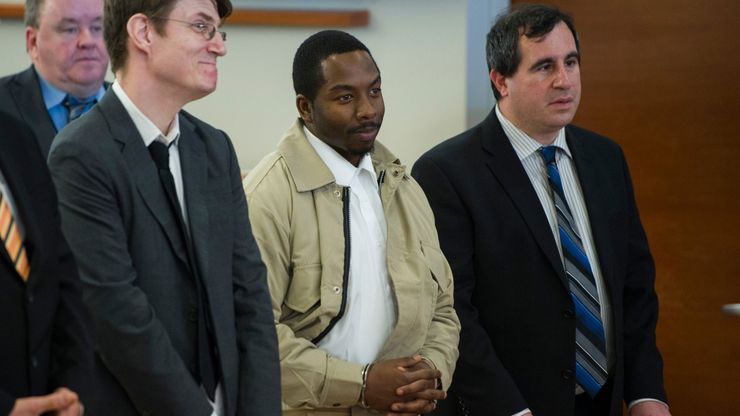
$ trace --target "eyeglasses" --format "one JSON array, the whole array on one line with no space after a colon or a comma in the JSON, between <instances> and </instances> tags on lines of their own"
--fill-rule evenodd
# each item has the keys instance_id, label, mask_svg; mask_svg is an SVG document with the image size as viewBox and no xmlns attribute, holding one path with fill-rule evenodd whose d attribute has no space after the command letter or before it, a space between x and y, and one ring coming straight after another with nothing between
<instances>
[{"instance_id":1,"label":"eyeglasses","mask_svg":"<svg viewBox=\"0 0 740 416\"><path fill-rule=\"evenodd\" d=\"M187 25L192 28L197 32L204 36L205 39L209 41L213 39L216 33L220 34L223 41L225 42L227 38L226 32L217 30L217 26L211 23L205 22L189 22L181 20L175 19L156 16L152 16L151 18L161 20L171 21Z\"/></svg>"}]
</instances>

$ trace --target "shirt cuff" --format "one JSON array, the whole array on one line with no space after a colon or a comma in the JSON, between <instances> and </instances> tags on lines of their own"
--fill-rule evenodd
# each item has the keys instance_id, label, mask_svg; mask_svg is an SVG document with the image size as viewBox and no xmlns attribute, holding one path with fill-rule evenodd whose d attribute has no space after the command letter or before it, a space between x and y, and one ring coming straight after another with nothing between
<instances>
[{"instance_id":1,"label":"shirt cuff","mask_svg":"<svg viewBox=\"0 0 740 416\"><path fill-rule=\"evenodd\" d=\"M511 416L522 416L531 412L530 409L527 408L520 412L514 414Z\"/></svg>"},{"instance_id":2,"label":"shirt cuff","mask_svg":"<svg viewBox=\"0 0 740 416\"><path fill-rule=\"evenodd\" d=\"M643 402L652 401L660 403L664 405L668 408L669 408L668 404L660 400L655 399L651 398L642 398L633 401L629 403L628 408L628 414L630 410L631 411L632 407L638 404Z\"/></svg>"}]
</instances>

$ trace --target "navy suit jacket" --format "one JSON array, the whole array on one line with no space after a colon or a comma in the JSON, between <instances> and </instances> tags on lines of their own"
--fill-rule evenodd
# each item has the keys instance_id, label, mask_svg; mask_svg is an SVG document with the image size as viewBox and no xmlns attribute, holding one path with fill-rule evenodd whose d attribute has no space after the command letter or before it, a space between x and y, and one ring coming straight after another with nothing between
<instances>
[{"instance_id":1,"label":"navy suit jacket","mask_svg":"<svg viewBox=\"0 0 740 416\"><path fill-rule=\"evenodd\" d=\"M25 229L25 245L30 264L30 274L26 284L22 281L4 248L0 249L0 414L9 414L17 398L49 394L59 387L67 387L77 392L84 405L91 398L89 380L92 373L93 358L89 334L89 319L83 306L76 264L61 231L56 195L48 170L29 127L4 113L0 113L0 167L13 199L16 214Z\"/></svg>"},{"instance_id":2,"label":"navy suit jacket","mask_svg":"<svg viewBox=\"0 0 740 416\"><path fill-rule=\"evenodd\" d=\"M83 117L66 127L55 139L48 161L59 195L64 230L79 264L85 302L93 312L95 353L98 363L95 382L99 384L97 401L88 406L93 414L118 415L148 414L165 415L208 415L212 407L190 371L197 363L197 288L189 268L187 249L149 153L131 118L112 90ZM280 411L280 385L277 340L264 267L251 230L235 152L226 134L181 111L179 147L190 236L194 246L195 262L205 289L223 391L227 415L278 415Z\"/></svg>"},{"instance_id":3,"label":"navy suit jacket","mask_svg":"<svg viewBox=\"0 0 740 416\"><path fill-rule=\"evenodd\" d=\"M450 263L455 277L455 307L462 323L460 355L450 391L472 415L510 415L529 407L536 416L573 414L575 381L575 321L565 273L554 237L543 209L527 175L493 111L482 123L430 150L415 163L412 173L425 191L434 212L442 248ZM573 126L566 126L566 139L572 154L588 211L597 253L613 310L614 342L616 363L610 372L613 383L610 391L605 391L611 401L611 415L621 415L622 399L653 398L666 401L662 377L662 360L655 343L658 304L654 288L654 265L638 214L629 173L622 151L617 144L606 138Z\"/></svg>"},{"instance_id":4,"label":"navy suit jacket","mask_svg":"<svg viewBox=\"0 0 740 416\"><path fill-rule=\"evenodd\" d=\"M25 122L32 129L45 160L47 156L53 139L57 133L56 128L45 106L37 74L32 65L27 69L15 74L0 78L0 111L6 112Z\"/></svg>"},{"instance_id":5,"label":"navy suit jacket","mask_svg":"<svg viewBox=\"0 0 740 416\"><path fill-rule=\"evenodd\" d=\"M46 108L40 86L38 76L33 66L31 66L25 70L15 74L0 78L0 111L6 112L21 120L25 121L32 130L45 159L47 158L52 142L57 133L56 128ZM108 88L111 84L104 81L104 88Z\"/></svg>"}]
</instances>

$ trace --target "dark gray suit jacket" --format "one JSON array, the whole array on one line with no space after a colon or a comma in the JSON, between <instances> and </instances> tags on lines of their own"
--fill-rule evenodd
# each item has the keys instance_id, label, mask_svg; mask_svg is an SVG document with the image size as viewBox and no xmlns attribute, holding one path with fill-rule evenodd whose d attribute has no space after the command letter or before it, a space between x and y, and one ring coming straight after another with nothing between
<instances>
[{"instance_id":1,"label":"dark gray suit jacket","mask_svg":"<svg viewBox=\"0 0 740 416\"><path fill-rule=\"evenodd\" d=\"M180 237L177 221L170 209L155 166L131 118L112 90L83 118L65 128L55 139L48 161L59 195L64 231L79 262L85 302L93 312L95 345L97 358L98 401L89 407L90 414L125 415L137 413L163 415L210 415L211 407L188 369L196 364L197 289L188 271L186 246ZM197 266L204 283L211 314L227 415L278 415L280 411L279 361L277 343L264 266L251 231L238 163L230 140L224 133L181 111L179 146L190 233L194 246Z\"/></svg>"},{"instance_id":2,"label":"dark gray suit jacket","mask_svg":"<svg viewBox=\"0 0 740 416\"><path fill-rule=\"evenodd\" d=\"M560 254L545 213L526 173L493 110L482 123L436 146L421 157L411 172L425 191L434 212L441 245L455 276L455 307L462 324L459 358L449 396L462 402L469 415L510 415L528 408L538 416L573 414L575 379L575 315ZM655 269L637 209L629 171L621 149L612 140L573 126L566 126L566 139L572 154L588 212L597 253L613 312L615 363L609 374L613 382L603 390L609 409L603 409L603 415L621 415L622 402L643 398L666 400L663 384L661 357L656 347L655 332L659 304L654 289Z\"/></svg>"},{"instance_id":3,"label":"dark gray suit jacket","mask_svg":"<svg viewBox=\"0 0 740 416\"><path fill-rule=\"evenodd\" d=\"M0 110L26 122L32 129L44 157L47 157L52 141L57 133L56 129L44 103L37 74L32 65L28 69L15 74L0 78Z\"/></svg>"}]
</instances>

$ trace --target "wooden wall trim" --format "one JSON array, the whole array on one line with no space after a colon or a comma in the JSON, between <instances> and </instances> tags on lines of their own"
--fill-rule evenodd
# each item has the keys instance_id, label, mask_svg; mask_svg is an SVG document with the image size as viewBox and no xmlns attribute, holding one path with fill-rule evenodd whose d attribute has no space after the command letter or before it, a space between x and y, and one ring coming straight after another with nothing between
<instances>
[{"instance_id":1,"label":"wooden wall trim","mask_svg":"<svg viewBox=\"0 0 740 416\"><path fill-rule=\"evenodd\" d=\"M226 21L227 24L233 24L259 26L314 26L327 27L356 27L367 26L369 22L369 12L366 10L333 10L283 10L261 9L235 9L231 16Z\"/></svg>"},{"instance_id":2,"label":"wooden wall trim","mask_svg":"<svg viewBox=\"0 0 740 416\"><path fill-rule=\"evenodd\" d=\"M22 19L24 15L24 6L21 4L0 4L0 18L17 19Z\"/></svg>"},{"instance_id":3,"label":"wooden wall trim","mask_svg":"<svg viewBox=\"0 0 740 416\"><path fill-rule=\"evenodd\" d=\"M265 9L236 8L225 23L229 25L274 26L338 27L358 27L367 26L369 22L369 10L287 10ZM15 19L22 19L24 14L24 6L20 4L0 4L0 18Z\"/></svg>"}]
</instances>

